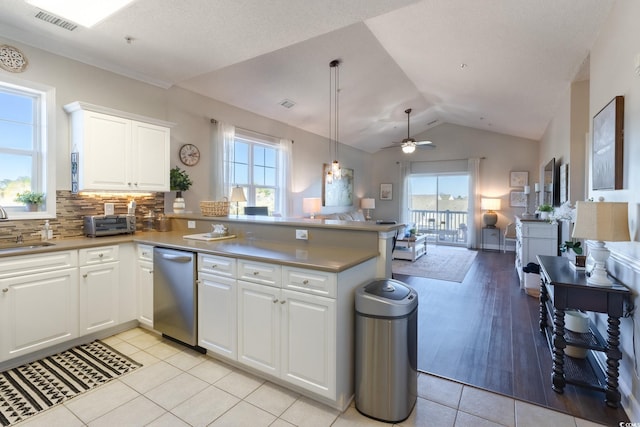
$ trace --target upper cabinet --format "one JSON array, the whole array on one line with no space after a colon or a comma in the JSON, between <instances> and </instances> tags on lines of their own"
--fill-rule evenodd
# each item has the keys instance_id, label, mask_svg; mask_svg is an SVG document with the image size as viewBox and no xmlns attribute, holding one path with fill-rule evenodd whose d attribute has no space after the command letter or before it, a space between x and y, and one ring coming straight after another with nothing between
<instances>
[{"instance_id":1,"label":"upper cabinet","mask_svg":"<svg viewBox=\"0 0 640 427\"><path fill-rule=\"evenodd\" d=\"M170 128L174 123L167 122L81 102L75 102L64 106L65 111L70 114L71 138L71 150L78 153L77 172L78 190L164 192L170 191L169 175L170 167Z\"/></svg>"}]
</instances>

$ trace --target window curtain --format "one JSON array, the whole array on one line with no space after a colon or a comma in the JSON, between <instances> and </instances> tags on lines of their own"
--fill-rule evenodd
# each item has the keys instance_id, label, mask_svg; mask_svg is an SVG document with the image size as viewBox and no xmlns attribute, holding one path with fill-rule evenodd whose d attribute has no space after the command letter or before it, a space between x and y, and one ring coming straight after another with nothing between
<instances>
[{"instance_id":1,"label":"window curtain","mask_svg":"<svg viewBox=\"0 0 640 427\"><path fill-rule=\"evenodd\" d=\"M216 123L211 144L211 152L212 154L210 163L211 181L211 192L212 200L221 200L225 197L229 200L231 191L232 173L230 163L224 159L233 160L233 147L235 135L235 127L227 123L221 122Z\"/></svg>"},{"instance_id":2,"label":"window curtain","mask_svg":"<svg viewBox=\"0 0 640 427\"><path fill-rule=\"evenodd\" d=\"M400 163L401 187L399 190L400 210L400 219L402 223L409 225L409 221L411 220L410 213L410 205L409 201L410 187L409 189L410 183L409 177L411 172L411 166L410 162L405 161Z\"/></svg>"},{"instance_id":3,"label":"window curtain","mask_svg":"<svg viewBox=\"0 0 640 427\"><path fill-rule=\"evenodd\" d=\"M471 212L473 216L473 220L469 222L468 238L467 245L468 248L478 248L477 242L478 240L477 236L478 232L481 228L481 216L479 210L480 205L479 178L479 172L480 158L470 158L468 161L469 185L469 212Z\"/></svg>"},{"instance_id":4,"label":"window curtain","mask_svg":"<svg viewBox=\"0 0 640 427\"><path fill-rule=\"evenodd\" d=\"M291 210L290 202L291 203L290 191L292 182L291 181L291 148L294 141L287 139L280 139L279 146L279 163L281 170L278 177L278 186L280 190L280 196L277 201L276 211L273 215L279 215L284 217L288 217Z\"/></svg>"}]
</instances>

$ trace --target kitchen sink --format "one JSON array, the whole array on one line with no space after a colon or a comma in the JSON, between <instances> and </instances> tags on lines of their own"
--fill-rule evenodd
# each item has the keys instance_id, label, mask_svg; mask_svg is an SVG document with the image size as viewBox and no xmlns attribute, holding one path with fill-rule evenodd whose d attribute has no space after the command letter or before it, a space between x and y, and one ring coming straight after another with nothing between
<instances>
[{"instance_id":1,"label":"kitchen sink","mask_svg":"<svg viewBox=\"0 0 640 427\"><path fill-rule=\"evenodd\" d=\"M6 245L0 245L0 253L15 252L19 252L24 251L46 247L53 246L56 244L49 242L31 242L29 243L16 244Z\"/></svg>"}]
</instances>

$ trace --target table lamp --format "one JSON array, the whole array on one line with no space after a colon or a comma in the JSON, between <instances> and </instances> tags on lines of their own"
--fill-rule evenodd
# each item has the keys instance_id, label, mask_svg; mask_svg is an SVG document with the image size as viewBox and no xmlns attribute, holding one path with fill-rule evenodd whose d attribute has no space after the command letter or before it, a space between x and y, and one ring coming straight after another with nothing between
<instances>
[{"instance_id":1,"label":"table lamp","mask_svg":"<svg viewBox=\"0 0 640 427\"><path fill-rule=\"evenodd\" d=\"M236 202L236 216L240 215L239 214L239 202L246 202L246 198L242 187L237 186L232 188L231 198L231 202Z\"/></svg>"},{"instance_id":2,"label":"table lamp","mask_svg":"<svg viewBox=\"0 0 640 427\"><path fill-rule=\"evenodd\" d=\"M497 214L495 211L501 209L501 199L493 198L481 198L481 210L487 211L483 216L485 227L490 228L495 228L497 221Z\"/></svg>"},{"instance_id":3,"label":"table lamp","mask_svg":"<svg viewBox=\"0 0 640 427\"><path fill-rule=\"evenodd\" d=\"M366 215L365 219L368 220L366 221L371 220L370 211L371 209L375 209L375 199L373 198L365 198L361 199L361 207L362 209L366 209Z\"/></svg>"},{"instance_id":4,"label":"table lamp","mask_svg":"<svg viewBox=\"0 0 640 427\"><path fill-rule=\"evenodd\" d=\"M608 277L605 265L610 253L609 249L605 247L605 241L630 241L628 222L628 204L624 202L606 202L600 201L596 202L578 201L576 205L576 217L572 238L580 238L593 241L589 246L589 254L595 263L586 283L596 286L611 286L612 282Z\"/></svg>"},{"instance_id":5,"label":"table lamp","mask_svg":"<svg viewBox=\"0 0 640 427\"><path fill-rule=\"evenodd\" d=\"M321 208L321 198L303 198L303 212L309 214L311 219L314 219L316 213L320 212Z\"/></svg>"}]
</instances>

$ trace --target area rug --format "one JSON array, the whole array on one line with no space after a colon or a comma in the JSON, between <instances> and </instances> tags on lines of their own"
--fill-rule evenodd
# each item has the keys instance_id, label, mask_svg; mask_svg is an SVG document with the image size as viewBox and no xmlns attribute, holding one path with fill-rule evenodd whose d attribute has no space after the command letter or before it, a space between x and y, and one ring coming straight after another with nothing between
<instances>
[{"instance_id":1,"label":"area rug","mask_svg":"<svg viewBox=\"0 0 640 427\"><path fill-rule=\"evenodd\" d=\"M103 384L143 365L123 355L100 341L96 340L49 357L0 373L0 425L9 426L24 420L29 417L72 398L99 385Z\"/></svg>"},{"instance_id":2,"label":"area rug","mask_svg":"<svg viewBox=\"0 0 640 427\"><path fill-rule=\"evenodd\" d=\"M464 248L444 246L433 246L429 245L426 254L422 256L414 262L403 260L392 260L392 273L398 274L423 277L440 280L456 282L462 282L470 268L478 252Z\"/></svg>"}]
</instances>

